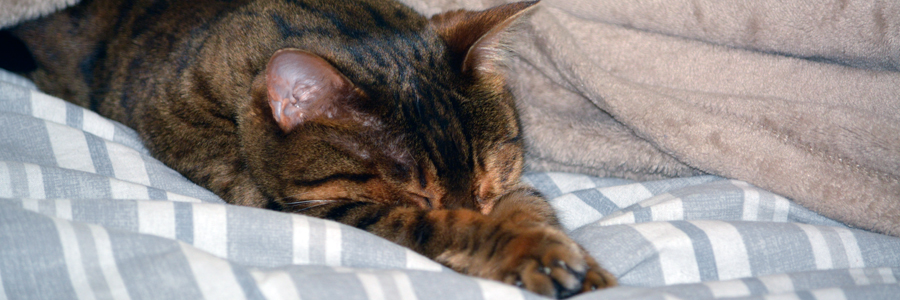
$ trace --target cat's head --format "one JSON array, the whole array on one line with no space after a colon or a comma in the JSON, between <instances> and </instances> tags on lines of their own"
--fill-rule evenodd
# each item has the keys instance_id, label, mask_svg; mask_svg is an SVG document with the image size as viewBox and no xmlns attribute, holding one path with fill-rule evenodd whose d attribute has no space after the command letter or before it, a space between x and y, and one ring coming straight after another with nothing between
<instances>
[{"instance_id":1,"label":"cat's head","mask_svg":"<svg viewBox=\"0 0 900 300\"><path fill-rule=\"evenodd\" d=\"M244 139L247 162L263 193L288 211L314 204L305 200L359 200L433 208L470 208L488 212L496 198L519 183L523 157L521 134L513 99L507 88L501 68L505 53L503 41L510 28L537 2L522 2L504 5L478 12L460 10L436 15L411 37L393 40L384 36L370 45L346 51L382 53L362 60L327 58L310 51L292 48L277 50L269 60L264 77L255 83L255 106L246 124L257 129ZM384 60L394 61L393 67L385 67Z\"/></svg>"}]
</instances>

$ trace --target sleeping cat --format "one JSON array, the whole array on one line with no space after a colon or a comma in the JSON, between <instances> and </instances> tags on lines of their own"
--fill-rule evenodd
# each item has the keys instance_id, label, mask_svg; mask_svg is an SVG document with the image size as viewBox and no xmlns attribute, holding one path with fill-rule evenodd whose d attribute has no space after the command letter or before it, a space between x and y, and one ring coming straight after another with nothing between
<instances>
[{"instance_id":1,"label":"sleeping cat","mask_svg":"<svg viewBox=\"0 0 900 300\"><path fill-rule=\"evenodd\" d=\"M523 156L522 135L513 101L502 74L503 40L512 25L532 8L536 2L511 3L480 12L452 11L427 19L393 0L326 1L322 0L167 1L88 0L59 14L21 25L12 31L27 43L39 67L29 75L44 91L92 109L137 130L155 157L231 203L298 213L333 220L371 232L424 255L462 273L510 283L544 295L562 297L614 285L616 280L561 230L550 206L538 192L520 182Z\"/></svg>"}]
</instances>

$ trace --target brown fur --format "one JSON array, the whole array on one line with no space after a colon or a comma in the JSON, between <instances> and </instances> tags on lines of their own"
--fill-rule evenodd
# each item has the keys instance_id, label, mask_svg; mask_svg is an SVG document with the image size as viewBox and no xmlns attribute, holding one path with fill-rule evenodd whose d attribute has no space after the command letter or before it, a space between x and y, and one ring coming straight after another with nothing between
<instances>
[{"instance_id":1,"label":"brown fur","mask_svg":"<svg viewBox=\"0 0 900 300\"><path fill-rule=\"evenodd\" d=\"M521 285L535 292L560 297L615 284L615 280L560 230L551 208L538 193L520 183L523 145L514 103L500 70L502 33L535 3L515 3L482 12L454 11L428 19L393 1L199 1L139 1L91 0L60 14L20 26L14 32L26 41L40 66L31 76L43 90L94 110L137 129L154 156L230 203L295 212L334 220L369 231L412 249L464 273Z\"/></svg>"}]
</instances>

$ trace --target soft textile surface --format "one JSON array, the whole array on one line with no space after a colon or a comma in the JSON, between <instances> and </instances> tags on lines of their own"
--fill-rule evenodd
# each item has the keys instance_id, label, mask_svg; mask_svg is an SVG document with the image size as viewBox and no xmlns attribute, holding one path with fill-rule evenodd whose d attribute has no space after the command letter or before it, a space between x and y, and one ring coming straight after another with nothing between
<instances>
[{"instance_id":1,"label":"soft textile surface","mask_svg":"<svg viewBox=\"0 0 900 300\"><path fill-rule=\"evenodd\" d=\"M690 175L702 172L743 180L785 196L817 212L857 227L900 236L900 2L891 0L790 0L658 0L636 1L604 0L544 0L511 48L520 57L511 64L530 148L529 166L534 170L562 170L643 179ZM498 3L490 0L408 0L417 8L431 13L457 7L482 8Z\"/></svg>"},{"instance_id":2,"label":"soft textile surface","mask_svg":"<svg viewBox=\"0 0 900 300\"><path fill-rule=\"evenodd\" d=\"M529 146L528 168L537 171L568 171L645 180L706 173L743 180L785 196L810 209L854 227L900 236L900 63L900 2L888 0L750 0L728 1L702 0L543 0L520 36L509 45L518 56L510 65ZM76 0L0 0L0 28L54 10ZM505 2L501 0L400 0L428 15L457 8L482 9Z\"/></svg>"},{"instance_id":3,"label":"soft textile surface","mask_svg":"<svg viewBox=\"0 0 900 300\"><path fill-rule=\"evenodd\" d=\"M507 285L460 275L410 251L372 235L339 224L308 217L224 204L213 194L193 184L147 155L134 131L84 109L35 91L31 82L0 71L0 299L486 299L538 299L542 298ZM851 229L747 183L708 176L641 182L565 173L531 173L526 179L549 197L571 235L589 250L603 265L620 278L621 287L584 294L576 299L696 299L784 297L869 299L888 298L900 294L900 238Z\"/></svg>"}]
</instances>

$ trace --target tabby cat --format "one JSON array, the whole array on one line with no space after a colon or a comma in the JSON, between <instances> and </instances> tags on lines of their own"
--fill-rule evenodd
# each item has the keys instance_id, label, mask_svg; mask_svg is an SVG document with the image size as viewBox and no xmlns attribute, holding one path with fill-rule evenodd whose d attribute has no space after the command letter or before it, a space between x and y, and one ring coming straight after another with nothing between
<instances>
[{"instance_id":1,"label":"tabby cat","mask_svg":"<svg viewBox=\"0 0 900 300\"><path fill-rule=\"evenodd\" d=\"M392 0L249 0L227 1L205 0L88 0L66 11L16 27L12 32L26 42L39 67L29 75L44 91L97 111L137 130L155 157L233 204L275 209L334 220L379 235L463 273L518 285L543 295L563 297L616 284L614 278L561 230L551 208L538 192L520 182L524 146L514 103L502 74L503 41L513 24L535 6L535 2L512 3L483 11L453 11L426 18Z\"/></svg>"}]
</instances>

